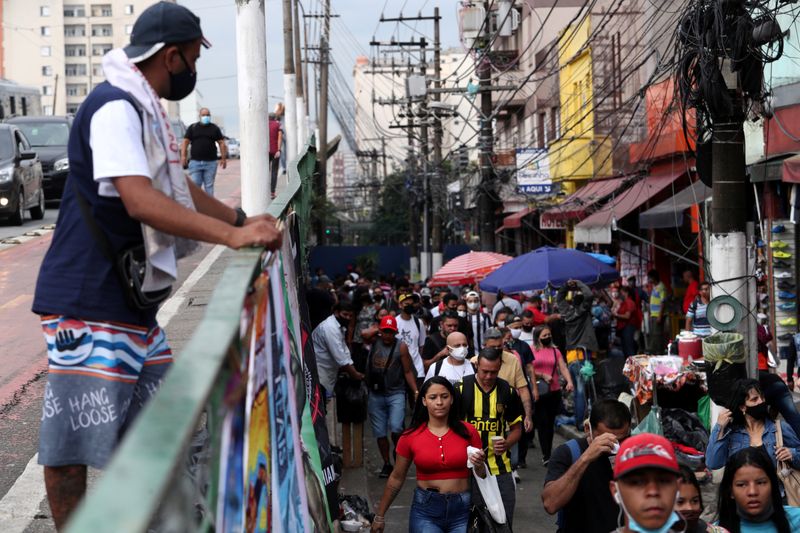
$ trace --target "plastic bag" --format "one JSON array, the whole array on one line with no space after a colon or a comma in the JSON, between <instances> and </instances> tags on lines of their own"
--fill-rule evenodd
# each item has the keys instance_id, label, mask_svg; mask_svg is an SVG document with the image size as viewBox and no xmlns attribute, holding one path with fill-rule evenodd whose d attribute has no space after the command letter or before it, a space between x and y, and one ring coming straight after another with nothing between
<instances>
[{"instance_id":1,"label":"plastic bag","mask_svg":"<svg viewBox=\"0 0 800 533\"><path fill-rule=\"evenodd\" d=\"M720 367L711 371L707 370L707 379L708 393L711 399L719 406L729 407L733 395L738 381L746 378L746 369L744 364L733 364L723 363Z\"/></svg>"},{"instance_id":2,"label":"plastic bag","mask_svg":"<svg viewBox=\"0 0 800 533\"><path fill-rule=\"evenodd\" d=\"M714 370L718 370L724 363L733 364L746 362L746 356L744 348L743 336L738 333L717 333L703 339L702 344L704 361L715 364Z\"/></svg>"},{"instance_id":3,"label":"plastic bag","mask_svg":"<svg viewBox=\"0 0 800 533\"><path fill-rule=\"evenodd\" d=\"M485 478L482 478L473 471L473 475L487 509L496 523L500 524L506 524L506 519L505 510L496 477L490 474L487 465Z\"/></svg>"},{"instance_id":4,"label":"plastic bag","mask_svg":"<svg viewBox=\"0 0 800 533\"><path fill-rule=\"evenodd\" d=\"M489 512L484 506L474 505L471 507L467 531L467 533L511 533L510 527L506 524L500 524L495 521Z\"/></svg>"},{"instance_id":5,"label":"plastic bag","mask_svg":"<svg viewBox=\"0 0 800 533\"><path fill-rule=\"evenodd\" d=\"M711 401L710 396L706 395L698 400L698 406L697 413L698 417L701 421L706 430L711 431Z\"/></svg>"},{"instance_id":6,"label":"plastic bag","mask_svg":"<svg viewBox=\"0 0 800 533\"><path fill-rule=\"evenodd\" d=\"M644 433L650 433L663 436L664 434L660 419L660 408L656 406L653 406L650 412L637 426L631 433L633 435Z\"/></svg>"},{"instance_id":7,"label":"plastic bag","mask_svg":"<svg viewBox=\"0 0 800 533\"><path fill-rule=\"evenodd\" d=\"M337 412L337 418L339 423L361 423L365 421L367 417L367 407L369 391L366 385L363 381L353 380L349 378L339 378L335 386L335 393Z\"/></svg>"}]
</instances>

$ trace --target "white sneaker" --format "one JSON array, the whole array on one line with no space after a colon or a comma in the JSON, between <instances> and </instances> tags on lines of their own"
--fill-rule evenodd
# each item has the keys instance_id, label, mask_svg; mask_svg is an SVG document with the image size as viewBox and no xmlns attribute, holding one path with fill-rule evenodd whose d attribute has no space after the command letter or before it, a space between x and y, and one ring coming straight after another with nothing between
<instances>
[{"instance_id":1,"label":"white sneaker","mask_svg":"<svg viewBox=\"0 0 800 533\"><path fill-rule=\"evenodd\" d=\"M521 479L517 471L514 471L513 474L514 479L515 483L521 483Z\"/></svg>"},{"instance_id":2,"label":"white sneaker","mask_svg":"<svg viewBox=\"0 0 800 533\"><path fill-rule=\"evenodd\" d=\"M784 279L791 278L792 276L791 272L785 271L781 271L783 272L775 273L774 272L773 277L777 279Z\"/></svg>"}]
</instances>

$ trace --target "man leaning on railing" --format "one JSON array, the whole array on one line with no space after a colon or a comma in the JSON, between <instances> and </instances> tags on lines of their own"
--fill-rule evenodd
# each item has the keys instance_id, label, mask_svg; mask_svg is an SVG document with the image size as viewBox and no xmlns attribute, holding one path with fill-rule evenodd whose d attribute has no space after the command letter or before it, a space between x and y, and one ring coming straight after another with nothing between
<instances>
[{"instance_id":1,"label":"man leaning on railing","mask_svg":"<svg viewBox=\"0 0 800 533\"><path fill-rule=\"evenodd\" d=\"M129 46L109 52L102 61L106 81L96 87L81 106L73 124L69 148L70 170L55 232L39 273L32 311L40 315L47 345L49 369L40 434L39 461L45 468L45 484L56 528L61 529L86 492L86 466L105 467L126 429L156 391L172 361L172 353L156 320L157 305L167 298L177 275L177 259L198 249L197 241L223 244L235 249L247 246L279 247L282 239L273 219L265 215L249 218L203 192L183 174L177 140L158 99L179 100L192 93L197 77L196 64L202 45L207 47L198 18L187 9L172 2L160 2L143 11L134 25Z\"/></svg>"}]
</instances>

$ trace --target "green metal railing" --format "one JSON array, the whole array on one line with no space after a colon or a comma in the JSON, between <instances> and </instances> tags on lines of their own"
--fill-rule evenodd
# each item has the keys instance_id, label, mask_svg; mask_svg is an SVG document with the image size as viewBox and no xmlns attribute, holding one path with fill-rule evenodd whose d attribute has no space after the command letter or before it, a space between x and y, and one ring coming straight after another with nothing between
<instances>
[{"instance_id":1,"label":"green metal railing","mask_svg":"<svg viewBox=\"0 0 800 533\"><path fill-rule=\"evenodd\" d=\"M261 250L238 251L226 268L213 294L204 317L186 346L181 351L161 387L123 440L105 472L94 486L68 525L67 533L137 533L145 531L156 520L158 533L213 530L219 471L219 436L225 388L236 360L241 357L238 347L243 304L254 279L261 273ZM313 136L302 155L288 165L289 176L288 185L269 206L268 213L277 218L285 216L292 207L299 219L301 258L305 258L305 246L310 210L311 179L317 162Z\"/></svg>"}]
</instances>

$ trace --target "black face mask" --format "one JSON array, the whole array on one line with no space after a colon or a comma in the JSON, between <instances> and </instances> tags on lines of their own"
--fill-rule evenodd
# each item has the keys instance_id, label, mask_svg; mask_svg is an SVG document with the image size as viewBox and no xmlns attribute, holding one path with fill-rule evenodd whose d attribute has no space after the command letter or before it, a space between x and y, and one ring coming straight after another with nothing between
<instances>
[{"instance_id":1,"label":"black face mask","mask_svg":"<svg viewBox=\"0 0 800 533\"><path fill-rule=\"evenodd\" d=\"M540 343L544 346L546 347L551 345L552 343L552 338L550 337L546 338L540 338Z\"/></svg>"},{"instance_id":2,"label":"black face mask","mask_svg":"<svg viewBox=\"0 0 800 533\"><path fill-rule=\"evenodd\" d=\"M523 324L522 329L527 333L529 333L533 331L533 326L524 326Z\"/></svg>"},{"instance_id":3,"label":"black face mask","mask_svg":"<svg viewBox=\"0 0 800 533\"><path fill-rule=\"evenodd\" d=\"M197 79L196 73L191 70L187 61L182 52L179 49L178 52L186 68L181 72L176 74L172 73L169 74L170 82L170 89L169 93L165 98L171 101L179 101L191 94L195 87Z\"/></svg>"},{"instance_id":4,"label":"black face mask","mask_svg":"<svg viewBox=\"0 0 800 533\"><path fill-rule=\"evenodd\" d=\"M413 305L405 305L402 309L403 312L409 314L409 315L413 315L415 311L415 309Z\"/></svg>"},{"instance_id":5,"label":"black face mask","mask_svg":"<svg viewBox=\"0 0 800 533\"><path fill-rule=\"evenodd\" d=\"M768 415L768 407L765 401L755 406L750 406L746 408L745 412L753 418L757 420L764 420Z\"/></svg>"},{"instance_id":6,"label":"black face mask","mask_svg":"<svg viewBox=\"0 0 800 533\"><path fill-rule=\"evenodd\" d=\"M336 318L342 327L347 328L349 325L350 321L341 317L342 316L337 316Z\"/></svg>"}]
</instances>

